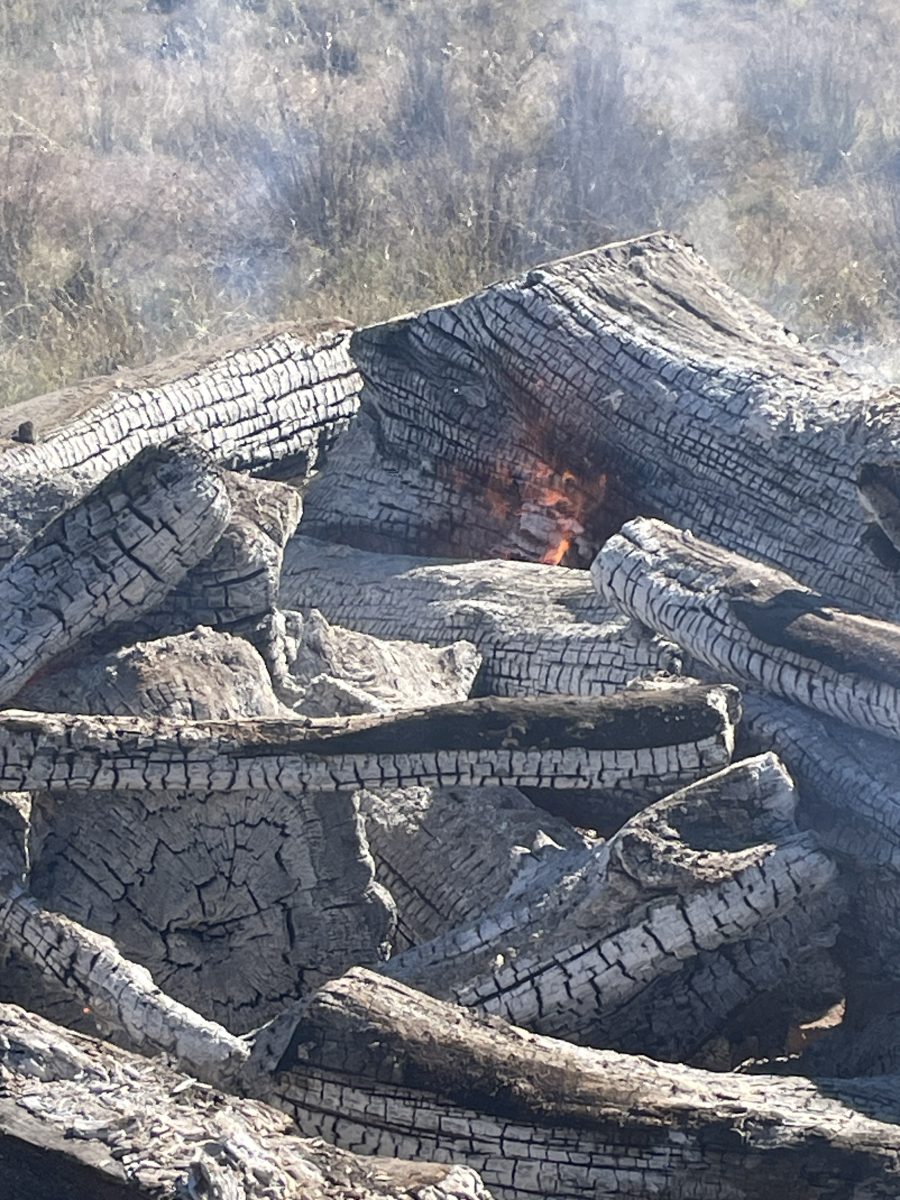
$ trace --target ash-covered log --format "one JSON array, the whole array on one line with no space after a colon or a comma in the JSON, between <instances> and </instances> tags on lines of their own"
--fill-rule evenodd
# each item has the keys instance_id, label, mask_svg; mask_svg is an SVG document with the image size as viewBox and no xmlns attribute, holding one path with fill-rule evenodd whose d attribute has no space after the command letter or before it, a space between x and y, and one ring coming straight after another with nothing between
<instances>
[{"instance_id":1,"label":"ash-covered log","mask_svg":"<svg viewBox=\"0 0 900 1200\"><path fill-rule=\"evenodd\" d=\"M0 1192L6 1200L156 1200L167 1197L215 1200L429 1200L492 1200L476 1174L465 1166L366 1158L298 1137L290 1118L260 1103L227 1095L157 1063L62 1029L13 1006L0 1006Z\"/></svg>"},{"instance_id":2,"label":"ash-covered log","mask_svg":"<svg viewBox=\"0 0 900 1200\"><path fill-rule=\"evenodd\" d=\"M663 1200L770 1200L774 1195L790 1200L892 1200L900 1186L900 1080L817 1080L716 1074L607 1051L590 1050L523 1031L497 1018L484 1018L363 970L354 970L260 1032L253 1051L260 1070L256 1087L295 1116L303 1133L376 1154L436 1156L466 1163L480 1173L495 1196L504 1200L532 1200L536 1196L588 1200L603 1195L642 1200L651 1195Z\"/></svg>"},{"instance_id":3,"label":"ash-covered log","mask_svg":"<svg viewBox=\"0 0 900 1200\"><path fill-rule=\"evenodd\" d=\"M635 514L659 516L729 549L782 568L805 585L887 616L900 612L896 549L888 559L870 538L873 528L886 540L861 502L856 483L867 464L889 464L900 460L900 406L892 394L880 395L803 346L769 316L724 285L691 248L663 233L545 265L463 300L355 333L350 347L364 380L360 414L307 495L303 532L372 549L476 557L509 556L587 565L605 538Z\"/></svg>"},{"instance_id":4,"label":"ash-covered log","mask_svg":"<svg viewBox=\"0 0 900 1200\"><path fill-rule=\"evenodd\" d=\"M290 795L414 785L574 787L659 797L692 780L715 771L730 762L739 704L736 692L728 686L678 685L605 697L489 698L384 717L206 722L37 713L9 710L0 715L0 791L100 792L107 791L232 793L262 788Z\"/></svg>"},{"instance_id":5,"label":"ash-covered log","mask_svg":"<svg viewBox=\"0 0 900 1200\"><path fill-rule=\"evenodd\" d=\"M361 382L349 353L347 328L305 331L293 324L211 348L206 354L180 358L106 379L91 380L60 392L6 408L0 415L0 433L14 430L24 419L30 421L39 435L36 444L0 443L0 563L19 548L66 503L144 449L178 436L190 436L221 464L239 470L285 478L306 478L356 411Z\"/></svg>"},{"instance_id":6,"label":"ash-covered log","mask_svg":"<svg viewBox=\"0 0 900 1200\"><path fill-rule=\"evenodd\" d=\"M454 562L372 553L296 535L286 548L279 600L282 609L318 609L333 624L387 638L415 639L439 646L462 638L475 644L484 658L480 686L491 695L559 694L600 695L616 691L632 680L680 670L680 654L671 643L649 634L599 598L586 571L561 571L545 565L505 561Z\"/></svg>"},{"instance_id":7,"label":"ash-covered log","mask_svg":"<svg viewBox=\"0 0 900 1200\"><path fill-rule=\"evenodd\" d=\"M221 535L230 516L230 500L220 471L212 465L207 454L183 440L145 450L49 523L16 557L0 569L0 703L8 701L43 667L83 639L152 609L210 552Z\"/></svg>"},{"instance_id":8,"label":"ash-covered log","mask_svg":"<svg viewBox=\"0 0 900 1200\"><path fill-rule=\"evenodd\" d=\"M788 575L717 547L659 521L636 519L607 541L591 568L599 594L642 623L678 643L694 661L714 670L716 676L752 685L838 718L845 723L900 739L900 625L841 607L831 598L804 587Z\"/></svg>"},{"instance_id":9,"label":"ash-covered log","mask_svg":"<svg viewBox=\"0 0 900 1200\"><path fill-rule=\"evenodd\" d=\"M638 997L645 993L647 1006L660 1012L661 996L648 990L659 977L691 965L696 956L759 935L769 922L795 913L802 922L812 911L821 923L817 934L832 927L839 907L836 892L829 906L821 900L836 879L834 867L810 834L798 834L794 821L796 798L791 780L773 755L745 761L656 803L630 820L611 840L576 855L557 856L539 873L465 924L391 959L384 972L432 995L493 1014L530 1029L590 1045L612 1046L605 1022L629 1004L633 1022L651 1026L659 1019L642 1012ZM686 1034L690 1045L705 1041L723 1030L733 997L714 991L705 997L706 1011Z\"/></svg>"}]
</instances>

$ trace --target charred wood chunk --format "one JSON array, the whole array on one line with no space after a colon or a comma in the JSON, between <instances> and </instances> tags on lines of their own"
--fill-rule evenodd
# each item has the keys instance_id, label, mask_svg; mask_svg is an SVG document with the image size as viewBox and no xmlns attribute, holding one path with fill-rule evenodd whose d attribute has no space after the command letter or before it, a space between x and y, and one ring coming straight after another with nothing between
<instances>
[{"instance_id":1,"label":"charred wood chunk","mask_svg":"<svg viewBox=\"0 0 900 1200\"><path fill-rule=\"evenodd\" d=\"M96 380L6 409L2 425L11 430L23 417L38 422L44 436L38 444L11 446L0 453L0 563L54 516L52 487L65 487L73 496L136 456L140 450L186 434L211 453L220 465L273 477L305 479L356 412L360 380L348 351L349 335L346 329L305 330L287 325L213 349L204 356L178 359L108 379Z\"/></svg>"},{"instance_id":2,"label":"charred wood chunk","mask_svg":"<svg viewBox=\"0 0 900 1200\"><path fill-rule=\"evenodd\" d=\"M897 782L900 754L894 741L851 729L841 723L765 695L748 692L741 737L749 749L772 749L781 757L801 788L804 824L814 828L822 844L842 866L841 878L852 902L843 923L846 933L839 946L850 980L867 971L900 978L900 789Z\"/></svg>"},{"instance_id":3,"label":"charred wood chunk","mask_svg":"<svg viewBox=\"0 0 900 1200\"><path fill-rule=\"evenodd\" d=\"M364 381L359 419L308 491L304 530L312 535L394 552L586 562L618 524L639 513L661 516L737 553L778 565L807 586L891 617L898 612L897 575L862 542L869 520L856 488L863 464L897 461L900 427L896 404L873 401L870 388L803 346L776 321L726 286L690 247L661 233L554 262L452 304L355 333L351 349Z\"/></svg>"},{"instance_id":4,"label":"charred wood chunk","mask_svg":"<svg viewBox=\"0 0 900 1200\"><path fill-rule=\"evenodd\" d=\"M435 996L498 1015L533 1030L595 1045L610 1045L606 1023L630 1003L633 1022L641 1010L637 998L655 981L702 953L759 935L768 923L794 912L802 916L813 905L823 929L833 924L837 906L816 899L832 885L836 872L810 835L798 834L793 821L795 798L792 783L773 755L740 763L651 806L627 823L609 842L552 861L524 887L480 913L474 921L391 959L385 972ZM713 991L696 1025L683 1032L697 1044L721 1031L730 1010L727 996Z\"/></svg>"},{"instance_id":5,"label":"charred wood chunk","mask_svg":"<svg viewBox=\"0 0 900 1200\"><path fill-rule=\"evenodd\" d=\"M0 790L177 792L185 789L229 793L261 788L295 794L416 785L459 786L554 786L635 791L639 784L651 795L665 794L689 769L695 775L712 773L730 760L740 703L730 687L681 686L592 698L482 699L383 717L185 723L169 719L111 718L7 711L0 719Z\"/></svg>"},{"instance_id":6,"label":"charred wood chunk","mask_svg":"<svg viewBox=\"0 0 900 1200\"><path fill-rule=\"evenodd\" d=\"M632 680L680 670L680 654L671 643L647 633L596 594L587 572L557 570L549 566L506 561L452 562L372 553L297 535L286 549L279 602L283 609L319 610L330 623L384 638L422 641L437 647L462 639L475 644L484 661L478 686L489 694L510 696L540 694L602 695L617 691Z\"/></svg>"},{"instance_id":7,"label":"charred wood chunk","mask_svg":"<svg viewBox=\"0 0 900 1200\"><path fill-rule=\"evenodd\" d=\"M156 1200L160 1197L220 1197L229 1200L391 1200L491 1200L477 1175L466 1167L423 1162L366 1160L324 1144L299 1137L289 1117L255 1101L230 1097L166 1067L86 1037L69 1033L19 1008L0 1007L0 1193L9 1200Z\"/></svg>"},{"instance_id":8,"label":"charred wood chunk","mask_svg":"<svg viewBox=\"0 0 900 1200\"><path fill-rule=\"evenodd\" d=\"M255 639L261 644L278 694L295 712L312 717L396 712L401 710L464 700L470 695L481 665L481 656L472 644L461 640L439 648L412 641L390 641L332 625L314 608L305 615L295 612L273 613Z\"/></svg>"},{"instance_id":9,"label":"charred wood chunk","mask_svg":"<svg viewBox=\"0 0 900 1200\"><path fill-rule=\"evenodd\" d=\"M587 841L566 822L551 817L530 803L520 791L510 788L449 788L422 787L383 792L361 792L358 798L365 823L368 844L375 863L376 879L389 891L397 907L396 951L427 941L457 926L474 923L514 888L521 893L535 887L538 874L559 862L580 859Z\"/></svg>"},{"instance_id":10,"label":"charred wood chunk","mask_svg":"<svg viewBox=\"0 0 900 1200\"><path fill-rule=\"evenodd\" d=\"M181 441L144 451L120 471L114 472L78 503L61 513L0 571L0 607L5 617L0 642L0 701L8 700L41 668L87 636L152 609L211 550L228 521L230 505L219 471L210 466L206 454Z\"/></svg>"},{"instance_id":11,"label":"charred wood chunk","mask_svg":"<svg viewBox=\"0 0 900 1200\"><path fill-rule=\"evenodd\" d=\"M724 1075L581 1047L525 1032L497 1018L484 1018L360 969L324 987L309 1001L260 1032L254 1052L261 1069L259 1089L272 1062L276 1068L267 1085L305 1133L374 1153L439 1154L477 1169L495 1196L510 1200L539 1196L594 1197L607 1194L641 1200L651 1194L670 1200L718 1200L730 1193L742 1200L769 1200L773 1194L806 1200L856 1195L891 1196L900 1180L897 1079L811 1082L805 1079Z\"/></svg>"},{"instance_id":12,"label":"charred wood chunk","mask_svg":"<svg viewBox=\"0 0 900 1200\"><path fill-rule=\"evenodd\" d=\"M223 720L235 717L271 717L288 715L274 694L266 663L245 639L201 627L189 633L140 643L102 655L78 655L51 666L24 687L15 700L21 707L44 712L142 716L154 714L197 720Z\"/></svg>"},{"instance_id":13,"label":"charred wood chunk","mask_svg":"<svg viewBox=\"0 0 900 1200\"><path fill-rule=\"evenodd\" d=\"M678 642L693 659L732 680L751 683L775 695L793 700L855 726L900 739L900 625L844 608L828 597L805 588L787 575L716 547L658 521L640 519L630 522L604 546L591 569L599 592L634 618Z\"/></svg>"},{"instance_id":14,"label":"charred wood chunk","mask_svg":"<svg viewBox=\"0 0 900 1200\"><path fill-rule=\"evenodd\" d=\"M300 492L285 484L250 478L228 472L223 475L231 504L231 518L211 553L193 568L163 602L128 631L133 639L184 632L198 625L239 633L253 639L259 622L270 615L276 607L284 549L300 518L302 507Z\"/></svg>"}]
</instances>

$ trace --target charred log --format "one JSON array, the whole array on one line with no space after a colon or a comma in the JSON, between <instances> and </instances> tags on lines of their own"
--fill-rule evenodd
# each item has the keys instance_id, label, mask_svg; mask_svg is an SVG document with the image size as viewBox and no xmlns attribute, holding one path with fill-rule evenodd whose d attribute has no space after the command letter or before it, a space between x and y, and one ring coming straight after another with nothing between
<instances>
[{"instance_id":1,"label":"charred log","mask_svg":"<svg viewBox=\"0 0 900 1200\"><path fill-rule=\"evenodd\" d=\"M646 633L598 597L586 572L556 570L549 566L501 561L458 563L369 553L296 535L286 549L279 604L284 608L317 609L333 624L387 638L417 639L438 646L461 639L474 643L484 658L480 686L491 695L559 694L600 695L618 690L631 680L680 669L680 658L674 645Z\"/></svg>"},{"instance_id":2,"label":"charred log","mask_svg":"<svg viewBox=\"0 0 900 1200\"><path fill-rule=\"evenodd\" d=\"M636 792L658 799L686 781L712 773L730 761L739 704L733 688L694 685L592 698L484 699L385 717L187 723L168 719L110 718L7 711L0 719L0 791L236 792L264 788L288 795L416 785L457 786L558 786Z\"/></svg>"},{"instance_id":3,"label":"charred log","mask_svg":"<svg viewBox=\"0 0 900 1200\"><path fill-rule=\"evenodd\" d=\"M206 455L183 442L145 450L125 467L109 476L81 501L55 518L22 552L0 570L0 609L5 615L0 641L0 702L7 701L46 664L89 635L154 608L214 546L227 522L231 505L219 472L210 466Z\"/></svg>"},{"instance_id":4,"label":"charred log","mask_svg":"<svg viewBox=\"0 0 900 1200\"><path fill-rule=\"evenodd\" d=\"M0 1009L0 1192L9 1200L157 1200L161 1197L220 1197L224 1200L326 1200L491 1200L473 1171L463 1167L367 1159L298 1137L289 1118L261 1104L227 1096L163 1066L63 1030L21 1010L6 1006Z\"/></svg>"},{"instance_id":5,"label":"charred log","mask_svg":"<svg viewBox=\"0 0 900 1200\"><path fill-rule=\"evenodd\" d=\"M322 988L311 1000L262 1031L253 1050L261 1069L259 1080L297 1120L303 1132L372 1153L439 1155L478 1169L495 1196L518 1200L537 1195L577 1199L606 1194L637 1200L653 1195L665 1200L771 1200L846 1200L895 1196L900 1176L898 1079L835 1081L711 1074L695 1069L580 1047L528 1033L495 1018L480 1017L359 969ZM265 1084L273 1060L278 1072Z\"/></svg>"},{"instance_id":6,"label":"charred log","mask_svg":"<svg viewBox=\"0 0 900 1200\"><path fill-rule=\"evenodd\" d=\"M651 806L627 823L610 841L575 855L560 856L513 894L479 913L475 921L397 956L383 969L391 976L438 997L493 1014L530 1029L592 1045L611 1045L606 1022L629 1005L632 1023L654 1024L654 1018L641 1013L639 998L661 976L677 971L699 954L756 936L772 921L795 913L802 923L812 910L822 923L816 934L833 925L837 910L836 896L823 907L822 895L833 883L836 871L809 835L798 835L793 819L796 800L791 781L773 756L745 761ZM706 1011L687 1033L695 1046L720 1032L730 1011L725 994L706 994ZM660 998L651 993L647 1000L661 1015ZM678 1040L678 1025L669 1037Z\"/></svg>"},{"instance_id":7,"label":"charred log","mask_svg":"<svg viewBox=\"0 0 900 1200\"><path fill-rule=\"evenodd\" d=\"M731 550L780 567L802 584L885 615L898 613L897 571L880 561L865 540L871 519L858 499L857 478L864 463L895 461L900 440L900 417L894 397L872 397L869 387L805 348L773 319L725 286L694 251L667 235L657 234L552 263L466 299L354 334L351 351L365 381L359 418L309 492L303 529L310 534L374 549L588 563L604 538L637 513L658 516Z\"/></svg>"},{"instance_id":8,"label":"charred log","mask_svg":"<svg viewBox=\"0 0 900 1200\"><path fill-rule=\"evenodd\" d=\"M221 465L258 474L305 478L357 410L360 381L348 351L348 332L334 329L307 336L296 327L286 327L199 358L183 359L124 374L119 380L96 380L4 410L2 429L13 429L23 416L35 423L42 439L34 445L8 445L0 453L0 562L11 555L54 515L63 497L70 503L88 487L137 455L140 450L185 434L209 451Z\"/></svg>"},{"instance_id":9,"label":"charred log","mask_svg":"<svg viewBox=\"0 0 900 1200\"><path fill-rule=\"evenodd\" d=\"M677 642L691 656L723 678L755 685L775 695L798 702L850 724L894 738L900 738L900 625L840 607L831 599L798 584L792 577L716 547L659 521L634 520L604 545L591 570L600 594L649 627Z\"/></svg>"}]
</instances>

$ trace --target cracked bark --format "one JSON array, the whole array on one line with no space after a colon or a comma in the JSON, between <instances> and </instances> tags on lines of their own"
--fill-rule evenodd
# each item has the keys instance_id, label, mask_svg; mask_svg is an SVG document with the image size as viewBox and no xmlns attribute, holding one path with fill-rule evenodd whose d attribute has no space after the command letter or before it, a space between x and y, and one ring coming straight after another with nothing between
<instances>
[{"instance_id":1,"label":"cracked bark","mask_svg":"<svg viewBox=\"0 0 900 1200\"><path fill-rule=\"evenodd\" d=\"M57 510L62 500L70 503L94 482L131 460L141 450L186 435L208 450L220 464L252 473L305 478L351 419L358 405L359 378L349 354L347 330L327 330L307 336L297 326L287 326L217 351L123 374L119 381L97 380L4 410L1 428L13 430L22 419L33 420L43 440L27 446L5 443L0 453L0 563L24 544Z\"/></svg>"},{"instance_id":2,"label":"cracked bark","mask_svg":"<svg viewBox=\"0 0 900 1200\"><path fill-rule=\"evenodd\" d=\"M10 1200L157 1200L161 1197L219 1197L223 1200L393 1200L491 1200L475 1173L463 1166L364 1158L298 1136L289 1118L257 1102L227 1096L157 1063L65 1031L19 1009L4 1005L0 1009L0 1192Z\"/></svg>"},{"instance_id":3,"label":"cracked bark","mask_svg":"<svg viewBox=\"0 0 900 1200\"><path fill-rule=\"evenodd\" d=\"M124 468L111 474L79 502L56 517L17 556L0 569L0 610L5 615L0 641L0 703L10 700L28 679L56 657L90 635L152 609L210 551L227 524L231 505L219 472L210 465L207 454L181 441L143 451Z\"/></svg>"},{"instance_id":4,"label":"cracked bark","mask_svg":"<svg viewBox=\"0 0 900 1200\"><path fill-rule=\"evenodd\" d=\"M201 722L31 713L9 710L0 716L0 791L117 791L163 793L184 790L231 793L262 788L290 795L413 785L579 787L660 797L684 782L712 772L730 762L739 705L734 688L694 685L589 698L482 699L384 717L360 716L324 720Z\"/></svg>"},{"instance_id":5,"label":"cracked bark","mask_svg":"<svg viewBox=\"0 0 900 1200\"><path fill-rule=\"evenodd\" d=\"M656 515L729 549L778 566L809 587L890 616L899 612L896 563L884 563L870 544L871 518L860 502L856 481L866 464L896 462L900 440L900 410L893 394L881 396L798 343L775 320L726 287L693 250L668 235L658 234L551 263L468 298L355 333L350 349L364 379L360 415L306 495L305 533L374 549L478 557L505 555L535 559L571 541L568 561L588 563L604 538L635 514Z\"/></svg>"},{"instance_id":6,"label":"cracked bark","mask_svg":"<svg viewBox=\"0 0 900 1200\"><path fill-rule=\"evenodd\" d=\"M728 552L662 522L640 519L627 523L620 533L608 540L592 566L592 576L601 595L650 628L676 641L693 659L712 669L718 677L752 684L779 697L795 701L857 727L900 739L900 625L841 607L830 598L802 586L786 574Z\"/></svg>"},{"instance_id":7,"label":"cracked bark","mask_svg":"<svg viewBox=\"0 0 900 1200\"><path fill-rule=\"evenodd\" d=\"M798 1200L888 1200L896 1195L900 1176L900 1102L896 1077L873 1080L817 1080L716 1074L606 1051L590 1050L526 1032L495 1018L481 1017L362 970L353 970L259 1033L251 1062L259 1064L258 1088L296 1118L302 1132L371 1153L448 1157L477 1169L494 1196L511 1200L552 1196L579 1200L604 1194L640 1200L651 1194L665 1200L769 1200L772 1194Z\"/></svg>"},{"instance_id":8,"label":"cracked bark","mask_svg":"<svg viewBox=\"0 0 900 1200\"><path fill-rule=\"evenodd\" d=\"M672 644L648 634L598 598L587 572L559 570L551 566L501 561L459 563L370 553L297 535L286 549L279 602L282 608L318 609L330 623L381 637L420 640L436 646L462 639L473 643L484 658L480 686L492 695L554 694L598 695L616 691L631 680L680 669L680 655Z\"/></svg>"},{"instance_id":9,"label":"cracked bark","mask_svg":"<svg viewBox=\"0 0 900 1200\"><path fill-rule=\"evenodd\" d=\"M590 1045L611 1045L608 1022L629 1006L629 1026L658 1026L672 993L651 988L661 976L692 967L708 980L714 973L709 952L762 935L770 922L783 917L816 918L815 936L831 929L838 911L837 898L824 902L836 872L810 834L798 834L793 820L796 798L792 783L773 755L743 762L652 805L631 820L607 843L551 860L514 894L482 909L471 922L393 958L382 970L410 986L539 1032ZM705 996L706 1009L684 1033L689 1047L700 1044L723 1030L734 998L714 991ZM679 1041L681 1022L668 1032L670 1044ZM787 975L789 965L782 960L781 979ZM694 960L707 951L703 964Z\"/></svg>"}]
</instances>

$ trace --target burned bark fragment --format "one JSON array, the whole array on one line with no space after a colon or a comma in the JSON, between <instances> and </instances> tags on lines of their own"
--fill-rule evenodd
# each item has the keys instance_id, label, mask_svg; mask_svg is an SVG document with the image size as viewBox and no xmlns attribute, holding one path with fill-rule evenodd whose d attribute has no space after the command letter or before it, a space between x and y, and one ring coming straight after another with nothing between
<instances>
[{"instance_id":1,"label":"burned bark fragment","mask_svg":"<svg viewBox=\"0 0 900 1200\"><path fill-rule=\"evenodd\" d=\"M0 791L129 791L161 793L183 790L232 793L259 788L295 795L370 787L437 786L556 786L635 791L639 786L656 799L684 781L711 773L729 762L740 705L733 688L695 686L586 699L569 697L474 700L386 717L202 722L41 714L9 710L0 716Z\"/></svg>"},{"instance_id":2,"label":"burned bark fragment","mask_svg":"<svg viewBox=\"0 0 900 1200\"><path fill-rule=\"evenodd\" d=\"M17 1008L0 1007L0 1193L9 1200L158 1200L162 1197L218 1197L222 1200L394 1200L491 1200L475 1173L463 1166L367 1159L298 1137L289 1118L260 1103L227 1096L161 1065L61 1029Z\"/></svg>"},{"instance_id":3,"label":"burned bark fragment","mask_svg":"<svg viewBox=\"0 0 900 1200\"><path fill-rule=\"evenodd\" d=\"M792 819L796 801L791 781L773 755L740 763L651 806L627 823L609 842L550 863L527 887L480 912L474 921L391 959L384 972L424 991L539 1032L594 1045L608 1044L606 1022L628 1004L635 1022L641 1009L637 999L654 981L702 953L758 935L770 921L813 908L825 928L834 924L836 902L823 911L820 897L834 882L835 870L810 835L798 835ZM706 995L707 1009L687 1035L702 1042L720 1031L730 1010L725 996Z\"/></svg>"},{"instance_id":4,"label":"burned bark fragment","mask_svg":"<svg viewBox=\"0 0 900 1200\"><path fill-rule=\"evenodd\" d=\"M900 625L839 607L832 599L803 587L788 575L728 552L660 522L641 519L630 522L604 545L591 570L600 594L649 627L676 641L693 659L732 681L751 683L775 695L798 702L855 726L900 739Z\"/></svg>"},{"instance_id":5,"label":"burned bark fragment","mask_svg":"<svg viewBox=\"0 0 900 1200\"><path fill-rule=\"evenodd\" d=\"M394 942L395 952L429 940L453 928L472 923L506 896L512 887L524 893L538 886L537 875L547 870L557 879L557 862L581 860L587 840L566 822L555 819L531 804L518 789L509 788L442 788L422 787L376 793L363 791L358 797L378 881L389 891L397 907L397 925ZM457 868L448 871L448 858Z\"/></svg>"},{"instance_id":6,"label":"burned bark fragment","mask_svg":"<svg viewBox=\"0 0 900 1200\"><path fill-rule=\"evenodd\" d=\"M5 618L0 640L0 702L7 701L43 666L89 635L152 609L211 550L228 521L230 504L219 472L210 466L207 456L184 442L149 449L103 481L79 503L59 514L20 554L0 570L0 608Z\"/></svg>"},{"instance_id":7,"label":"burned bark fragment","mask_svg":"<svg viewBox=\"0 0 900 1200\"><path fill-rule=\"evenodd\" d=\"M781 757L797 782L803 798L803 824L814 828L824 848L843 866L842 880L852 902L843 923L848 936L840 943L850 981L872 970L900 979L900 789L897 784L900 755L895 742L851 729L840 723L765 695L746 693L746 709L741 731L743 741L750 749L772 749Z\"/></svg>"},{"instance_id":8,"label":"burned bark fragment","mask_svg":"<svg viewBox=\"0 0 900 1200\"><path fill-rule=\"evenodd\" d=\"M374 554L297 535L287 545L280 594L281 608L318 609L330 623L381 637L423 641L438 647L461 639L474 643L484 659L479 686L489 694L510 696L557 693L597 696L614 692L632 680L680 669L680 654L672 644L648 634L598 597L587 572L557 570L549 566L502 561L455 563L411 557Z\"/></svg>"},{"instance_id":9,"label":"burned bark fragment","mask_svg":"<svg viewBox=\"0 0 900 1200\"><path fill-rule=\"evenodd\" d=\"M57 512L60 494L72 499L146 448L185 434L209 451L218 463L241 471L303 479L357 411L360 380L348 351L349 334L343 329L309 333L290 325L211 353L124 374L120 380L96 380L4 410L2 429L12 429L24 416L33 420L42 438L34 445L11 445L0 451L0 562L11 555Z\"/></svg>"},{"instance_id":10,"label":"burned bark fragment","mask_svg":"<svg viewBox=\"0 0 900 1200\"><path fill-rule=\"evenodd\" d=\"M779 566L807 586L893 617L900 609L896 571L880 562L864 540L871 519L860 503L856 482L862 464L898 460L900 417L894 396L873 397L869 387L800 345L780 324L724 285L692 249L666 234L656 234L545 265L460 301L355 333L351 349L364 380L360 417L307 495L304 531L371 549L478 557L506 555L586 564L609 534L637 513L660 516L736 552ZM535 506L543 521L538 537L532 530Z\"/></svg>"},{"instance_id":11,"label":"burned bark fragment","mask_svg":"<svg viewBox=\"0 0 900 1200\"><path fill-rule=\"evenodd\" d=\"M296 1117L302 1132L372 1153L447 1157L478 1170L495 1196L510 1200L538 1197L594 1198L603 1195L643 1200L650 1194L663 1200L769 1200L775 1195L791 1200L892 1200L900 1182L900 1081L896 1079L837 1081L722 1075L605 1051L589 1050L525 1032L497 1018L483 1018L362 970L354 970L260 1033L255 1048L261 1092L273 1062L278 1068L267 1084L279 1105Z\"/></svg>"}]
</instances>

